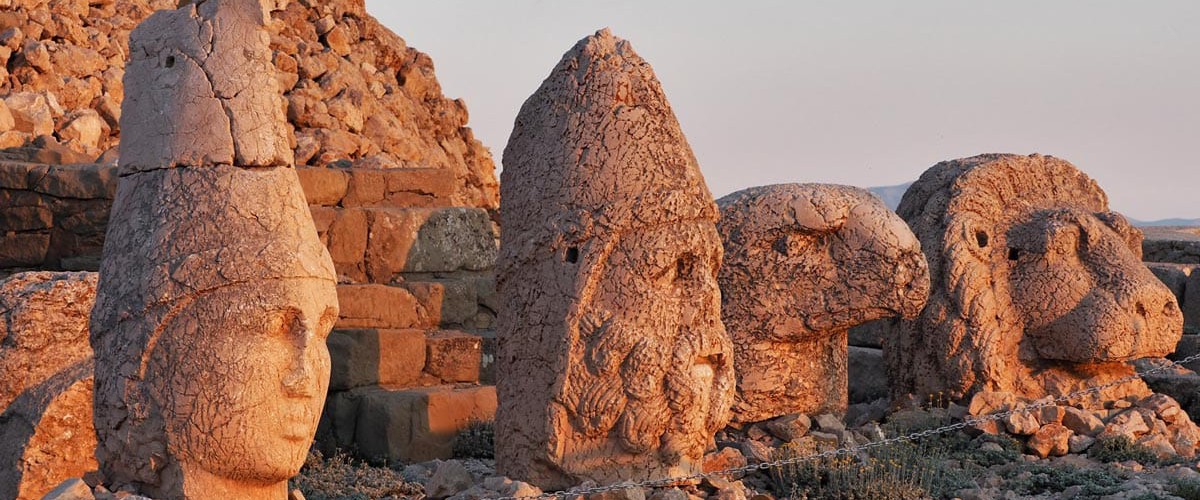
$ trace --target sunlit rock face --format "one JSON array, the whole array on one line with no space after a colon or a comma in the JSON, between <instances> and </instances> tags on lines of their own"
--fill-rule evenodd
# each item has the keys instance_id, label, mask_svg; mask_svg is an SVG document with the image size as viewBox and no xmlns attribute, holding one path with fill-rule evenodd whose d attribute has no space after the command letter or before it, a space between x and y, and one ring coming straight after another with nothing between
<instances>
[{"instance_id":1,"label":"sunlit rock face","mask_svg":"<svg viewBox=\"0 0 1200 500\"><path fill-rule=\"evenodd\" d=\"M107 483L130 484L154 498L285 498L286 480L299 470L315 431L328 383L329 357L324 340L338 316L333 265L317 234L295 171L284 128L283 102L275 84L265 24L268 11L257 0L208 0L153 14L132 33L121 124L124 135L118 187L107 232L90 338L95 354L95 424L99 440L96 455Z\"/></svg>"},{"instance_id":2,"label":"sunlit rock face","mask_svg":"<svg viewBox=\"0 0 1200 500\"><path fill-rule=\"evenodd\" d=\"M92 356L87 343L89 314L95 298L97 277L95 273L27 272L0 280L0 498L39 499L67 478L81 476L97 467L93 453L96 442L92 425Z\"/></svg>"},{"instance_id":3,"label":"sunlit rock face","mask_svg":"<svg viewBox=\"0 0 1200 500\"><path fill-rule=\"evenodd\" d=\"M816 184L785 184L757 187L733 193L717 201L722 215L719 224L726 258L719 275L722 297L722 316L733 342L738 389L733 411L734 421L754 422L792 413L818 414L845 411L847 405L848 329L865 322L886 317L915 317L924 305L929 289L928 269L919 243L905 223L872 194L854 187Z\"/></svg>"},{"instance_id":4,"label":"sunlit rock face","mask_svg":"<svg viewBox=\"0 0 1200 500\"><path fill-rule=\"evenodd\" d=\"M1140 262L1142 234L1122 216L1108 210L1106 195L1093 180L1067 162L1050 156L983 155L935 164L906 193L898 211L919 238L929 263L932 285L929 302L919 319L905 322L885 347L894 399L910 394L920 398L939 393L954 399L967 398L980 391L1003 391L1030 398L1059 395L1111 381L1134 373L1127 361L1147 357L1160 357L1172 352L1182 333L1182 316L1174 295ZM1150 394L1145 385L1139 380L1104 390L1092 398L1102 400Z\"/></svg>"},{"instance_id":5,"label":"sunlit rock face","mask_svg":"<svg viewBox=\"0 0 1200 500\"><path fill-rule=\"evenodd\" d=\"M723 253L715 224L718 212L685 138L650 66L624 41L604 30L584 39L568 52L521 110L504 156L499 292L504 301L499 314L497 372L499 405L496 422L497 472L547 488L565 487L589 479L604 483L699 473L703 454L716 431L726 425L734 388L732 348L720 319L720 297L716 277Z\"/></svg>"}]
</instances>

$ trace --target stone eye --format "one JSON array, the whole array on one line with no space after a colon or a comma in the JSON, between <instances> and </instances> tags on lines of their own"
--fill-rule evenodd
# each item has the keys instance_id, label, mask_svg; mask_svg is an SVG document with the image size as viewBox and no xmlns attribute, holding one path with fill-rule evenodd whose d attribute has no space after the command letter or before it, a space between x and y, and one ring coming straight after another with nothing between
<instances>
[{"instance_id":1,"label":"stone eye","mask_svg":"<svg viewBox=\"0 0 1200 500\"><path fill-rule=\"evenodd\" d=\"M564 256L564 260L569 263L573 264L578 262L579 258L579 251L578 247L571 246L567 249Z\"/></svg>"},{"instance_id":2,"label":"stone eye","mask_svg":"<svg viewBox=\"0 0 1200 500\"><path fill-rule=\"evenodd\" d=\"M1021 254L1021 249L1009 247L1008 252L1008 258L1010 261L1014 261L1018 260Z\"/></svg>"}]
</instances>

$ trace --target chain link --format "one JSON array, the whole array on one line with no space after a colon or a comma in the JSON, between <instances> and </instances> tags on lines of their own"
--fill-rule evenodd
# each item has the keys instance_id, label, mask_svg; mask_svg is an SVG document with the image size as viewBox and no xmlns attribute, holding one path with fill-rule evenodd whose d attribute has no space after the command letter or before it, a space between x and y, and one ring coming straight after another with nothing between
<instances>
[{"instance_id":1,"label":"chain link","mask_svg":"<svg viewBox=\"0 0 1200 500\"><path fill-rule=\"evenodd\" d=\"M999 421L1012 415L1027 413L1091 394L1097 394L1103 390L1137 380L1144 376L1153 374L1189 363L1200 359L1199 353L1180 360L1115 380L1105 384L1077 391L1051 399L1044 399L1006 411L975 417L968 417L959 422L940 427L854 446L830 450L810 455L773 461L766 461L729 469L669 478L639 481L628 481L616 484L583 488L578 487L562 491L535 495L499 497L494 500L517 500L564 499L632 488L647 488L662 487L720 476L733 476L758 471L765 471L778 467L789 466L811 461L853 455L865 450L884 447L907 441L914 442L931 436L963 429L992 421Z\"/></svg>"}]
</instances>

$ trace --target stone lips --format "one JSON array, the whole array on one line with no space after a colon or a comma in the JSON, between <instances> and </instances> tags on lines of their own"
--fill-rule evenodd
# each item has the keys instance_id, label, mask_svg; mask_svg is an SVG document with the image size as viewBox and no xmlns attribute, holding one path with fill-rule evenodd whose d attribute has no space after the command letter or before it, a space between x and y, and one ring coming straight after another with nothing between
<instances>
[{"instance_id":1,"label":"stone lips","mask_svg":"<svg viewBox=\"0 0 1200 500\"><path fill-rule=\"evenodd\" d=\"M725 246L725 261L720 272L723 320L733 340L739 392L733 410L735 421L753 422L793 413L816 414L845 411L847 403L847 332L850 327L884 317L915 317L924 305L929 289L928 271L919 243L905 223L872 194L854 187L817 184L787 184L749 188L717 200L723 214L718 225Z\"/></svg>"},{"instance_id":2,"label":"stone lips","mask_svg":"<svg viewBox=\"0 0 1200 500\"><path fill-rule=\"evenodd\" d=\"M1106 196L1096 183L1066 161L1047 156L985 155L935 164L906 193L898 211L920 239L929 263L932 287L929 301L919 319L903 322L886 349L893 399L911 394L919 398L938 392L951 399L967 398L980 390L999 390L1034 399L1096 385L1133 373L1126 360L1170 353L1181 332L1182 319L1173 296L1139 261L1141 235L1122 216L1108 211ZM1144 384L1137 382L1116 387L1096 396L1100 400L1149 394Z\"/></svg>"},{"instance_id":3,"label":"stone lips","mask_svg":"<svg viewBox=\"0 0 1200 500\"><path fill-rule=\"evenodd\" d=\"M127 95L121 119L131 149L121 158L121 171L101 263L101 277L92 316L90 341L95 352L95 424L99 439L96 454L105 479L115 485L131 484L150 496L174 498L206 496L264 497L286 494L286 480L297 472L312 441L328 384L330 362L325 340L338 316L333 263L318 237L287 146L279 141L285 120L272 78L263 4L256 0L207 0L154 14L132 33L130 45L148 57L131 63L125 77ZM144 103L162 103L179 113L162 125L159 109ZM228 126L200 129L219 110Z\"/></svg>"},{"instance_id":4,"label":"stone lips","mask_svg":"<svg viewBox=\"0 0 1200 500\"><path fill-rule=\"evenodd\" d=\"M505 151L506 165L502 174L501 247L498 268L499 295L508 299L501 309L498 323L496 452L500 473L548 488L568 487L588 478L603 483L635 478L659 478L700 471L703 451L727 420L733 389L731 346L719 318L719 292L714 275L722 257L715 226L717 211L694 158L652 70L627 43L603 29L570 49L542 85L523 105Z\"/></svg>"}]
</instances>

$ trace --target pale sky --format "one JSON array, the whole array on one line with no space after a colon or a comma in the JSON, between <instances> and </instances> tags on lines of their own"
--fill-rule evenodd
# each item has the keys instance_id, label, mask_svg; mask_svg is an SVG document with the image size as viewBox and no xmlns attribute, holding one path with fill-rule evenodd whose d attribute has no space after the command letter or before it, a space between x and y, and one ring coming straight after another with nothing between
<instances>
[{"instance_id":1,"label":"pale sky","mask_svg":"<svg viewBox=\"0 0 1200 500\"><path fill-rule=\"evenodd\" d=\"M716 197L750 186L787 182L827 182L869 187L909 182L938 161L992 152L1049 154L1069 160L1097 180L1109 195L1112 208L1136 219L1200 218L1200 86L1200 1L1056 0L982 1L763 1L367 0L368 11L416 48L432 56L445 95L465 99L476 136L491 150L498 164L520 106L577 40L605 26L628 41L654 67Z\"/></svg>"}]
</instances>

